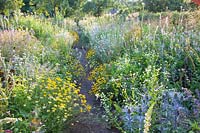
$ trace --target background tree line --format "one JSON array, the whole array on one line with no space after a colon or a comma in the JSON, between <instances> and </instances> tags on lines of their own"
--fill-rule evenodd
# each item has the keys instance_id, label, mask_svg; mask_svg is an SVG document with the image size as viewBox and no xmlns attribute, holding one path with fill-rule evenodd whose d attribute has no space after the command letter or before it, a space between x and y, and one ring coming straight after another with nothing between
<instances>
[{"instance_id":1,"label":"background tree line","mask_svg":"<svg viewBox=\"0 0 200 133\"><path fill-rule=\"evenodd\" d=\"M133 1L127 0L0 0L0 13L4 15L8 15L13 13L14 11L19 10L26 13L33 12L39 14L43 14L46 16L52 17L56 17L58 13L62 14L65 18L66 17L74 15L80 15L80 13L85 14L91 14L95 16L100 16L104 11L112 9L115 9L121 13L125 12L129 12L141 10L144 8L145 9L152 12L159 12L169 10L173 11L176 10L181 11L179 10L184 9L188 10L191 9L195 7L194 4L187 4L191 2L187 0L131 0Z\"/></svg>"}]
</instances>

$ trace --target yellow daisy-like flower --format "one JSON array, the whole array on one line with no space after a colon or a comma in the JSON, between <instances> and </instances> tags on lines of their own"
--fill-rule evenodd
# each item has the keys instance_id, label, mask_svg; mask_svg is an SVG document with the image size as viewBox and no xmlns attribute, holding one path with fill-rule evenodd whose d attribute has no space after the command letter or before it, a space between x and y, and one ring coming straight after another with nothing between
<instances>
[{"instance_id":1,"label":"yellow daisy-like flower","mask_svg":"<svg viewBox=\"0 0 200 133\"><path fill-rule=\"evenodd\" d=\"M80 90L79 89L75 89L74 92L75 94L79 94Z\"/></svg>"},{"instance_id":2,"label":"yellow daisy-like flower","mask_svg":"<svg viewBox=\"0 0 200 133\"><path fill-rule=\"evenodd\" d=\"M84 104L86 104L87 100L86 102L86 99L81 99L81 103Z\"/></svg>"},{"instance_id":3,"label":"yellow daisy-like flower","mask_svg":"<svg viewBox=\"0 0 200 133\"><path fill-rule=\"evenodd\" d=\"M86 55L86 59L88 59L92 57L95 53L95 51L91 49L89 50L88 51Z\"/></svg>"},{"instance_id":4,"label":"yellow daisy-like flower","mask_svg":"<svg viewBox=\"0 0 200 133\"><path fill-rule=\"evenodd\" d=\"M89 111L90 112L92 107L89 105L86 106L87 111Z\"/></svg>"},{"instance_id":5,"label":"yellow daisy-like flower","mask_svg":"<svg viewBox=\"0 0 200 133\"><path fill-rule=\"evenodd\" d=\"M59 77L57 77L56 80L60 82L62 82L62 79Z\"/></svg>"},{"instance_id":6,"label":"yellow daisy-like flower","mask_svg":"<svg viewBox=\"0 0 200 133\"><path fill-rule=\"evenodd\" d=\"M58 106L60 110L63 110L66 106L66 105L62 103Z\"/></svg>"}]
</instances>

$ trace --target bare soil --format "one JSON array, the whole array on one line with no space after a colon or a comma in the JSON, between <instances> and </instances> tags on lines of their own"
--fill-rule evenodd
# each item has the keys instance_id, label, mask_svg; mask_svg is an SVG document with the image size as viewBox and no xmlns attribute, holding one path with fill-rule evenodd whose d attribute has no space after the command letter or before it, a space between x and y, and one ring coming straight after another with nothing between
<instances>
[{"instance_id":1,"label":"bare soil","mask_svg":"<svg viewBox=\"0 0 200 133\"><path fill-rule=\"evenodd\" d=\"M86 57L87 50L85 48L75 47L74 50L75 50L77 55L76 56L79 61L84 68L86 74L83 76L81 81L79 81L81 85L81 89L80 93L85 95L87 100L87 104L91 105L92 107L91 112L81 113L78 115L69 123L64 131L64 133L119 133L119 132L116 128L110 127L108 122L103 118L104 114L104 110L103 109L100 105L100 101L95 98L95 96L89 93L91 89L92 85L91 81L88 80L88 78L90 71Z\"/></svg>"}]
</instances>

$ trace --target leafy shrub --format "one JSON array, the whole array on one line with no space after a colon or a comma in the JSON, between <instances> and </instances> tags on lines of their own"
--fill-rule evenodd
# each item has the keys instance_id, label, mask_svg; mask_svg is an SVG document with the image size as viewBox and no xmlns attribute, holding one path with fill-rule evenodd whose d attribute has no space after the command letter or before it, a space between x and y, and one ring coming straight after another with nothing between
<instances>
[{"instance_id":1,"label":"leafy shrub","mask_svg":"<svg viewBox=\"0 0 200 133\"><path fill-rule=\"evenodd\" d=\"M182 7L183 9L185 5L186 5L184 0L175 0L177 1L169 0L144 0L145 6L146 9L153 12L157 12L164 11L168 9L172 11L176 10L180 11Z\"/></svg>"},{"instance_id":2,"label":"leafy shrub","mask_svg":"<svg viewBox=\"0 0 200 133\"><path fill-rule=\"evenodd\" d=\"M62 43L66 44L64 46L68 45L68 47L69 47L74 43L72 42L77 41L77 36L72 36L74 35L67 31L71 27L66 26L64 22L63 21L63 26L61 27L55 23L53 19L48 19L48 20L41 16L37 16L29 15L24 16L20 14L17 14L14 18L10 20L13 26L14 24L16 30L17 29L22 29L30 31L31 35L32 34L41 41L42 41L42 44L45 45L54 47L61 46L64 44ZM60 42L62 45L58 45ZM45 24L45 28L44 26Z\"/></svg>"},{"instance_id":3,"label":"leafy shrub","mask_svg":"<svg viewBox=\"0 0 200 133\"><path fill-rule=\"evenodd\" d=\"M124 40L123 36L124 32L122 31L126 31L129 27L128 21L127 23L123 23L119 18L112 18L108 16L106 16L93 21L92 23L92 26L88 27L86 27L84 32L88 33L89 39L89 48L94 50L95 51L95 55L94 55L97 61L101 63L108 62L114 60L122 54L121 52L124 46ZM82 23L84 24L84 20Z\"/></svg>"},{"instance_id":4,"label":"leafy shrub","mask_svg":"<svg viewBox=\"0 0 200 133\"><path fill-rule=\"evenodd\" d=\"M158 80L159 75L159 69L149 65L156 63L157 57L149 54L143 54L135 53L132 57L126 56L115 62L111 62L111 64L104 65L100 66L92 71L89 79L95 82L93 85L92 90L95 95L100 98L101 101L105 101L103 105L104 108L109 110L108 120L109 118L117 127L130 132L141 130L142 131L143 126L144 116L148 108L151 104L144 103L142 107L146 106L143 111L139 110L139 105L140 107L139 101L143 102L141 94L148 92L148 95L152 98L146 102L150 102L156 101L160 91L162 87ZM138 113L142 113L141 119L139 119L138 124L135 120L139 117L131 118L128 116L132 114L130 114L129 107L133 108L134 107L138 107ZM135 127L132 125L142 125L139 127ZM116 118L113 120L112 112ZM122 125L119 124L119 118ZM135 114L137 112L131 112ZM114 109L116 111L111 111Z\"/></svg>"},{"instance_id":5,"label":"leafy shrub","mask_svg":"<svg viewBox=\"0 0 200 133\"><path fill-rule=\"evenodd\" d=\"M2 14L9 15L15 11L20 9L23 5L23 0L17 0L13 1L9 0L7 1L1 0L0 3L0 13Z\"/></svg>"},{"instance_id":6,"label":"leafy shrub","mask_svg":"<svg viewBox=\"0 0 200 133\"><path fill-rule=\"evenodd\" d=\"M183 27L187 27L189 29L199 29L199 23L198 21L200 17L199 16L199 12L198 10L191 12L176 12L178 11L164 12L154 13L145 11L141 13L140 14L139 16L140 20L143 20L143 22L148 23L150 22L151 26L152 27L163 24L161 25L166 26L168 23L168 25L170 28L174 26L175 25L182 25Z\"/></svg>"},{"instance_id":7,"label":"leafy shrub","mask_svg":"<svg viewBox=\"0 0 200 133\"><path fill-rule=\"evenodd\" d=\"M31 30L36 37L42 40L44 39L51 38L55 33L55 28L49 21L45 21L45 20L39 17L35 16L27 15L28 16L23 16L19 14L17 14L14 19L14 22L13 22L16 28L25 29ZM44 26L45 24L45 28Z\"/></svg>"}]
</instances>

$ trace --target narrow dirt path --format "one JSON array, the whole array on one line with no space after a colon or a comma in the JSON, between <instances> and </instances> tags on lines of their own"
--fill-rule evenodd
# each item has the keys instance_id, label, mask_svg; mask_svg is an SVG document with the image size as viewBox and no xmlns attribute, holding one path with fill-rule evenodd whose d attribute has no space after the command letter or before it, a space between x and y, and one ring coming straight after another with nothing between
<instances>
[{"instance_id":1,"label":"narrow dirt path","mask_svg":"<svg viewBox=\"0 0 200 133\"><path fill-rule=\"evenodd\" d=\"M87 103L91 105L92 106L98 105L99 103L95 98L95 96L90 94L89 95L90 88L91 90L92 85L91 81L88 80L89 72L90 74L90 69L88 65L88 61L86 60L86 56L87 50L83 48L76 48L75 52L76 51L77 51L79 55L79 58L78 59L83 67L85 71L86 75L84 76L83 77L80 84L81 84L81 93L85 95L87 100Z\"/></svg>"},{"instance_id":2,"label":"narrow dirt path","mask_svg":"<svg viewBox=\"0 0 200 133\"><path fill-rule=\"evenodd\" d=\"M103 113L104 114L103 110L100 106L100 102L97 100L96 100L95 96L90 94L89 92L92 86L91 80L90 82L88 79L88 77L90 72L90 68L88 67L88 63L85 56L87 51L83 48L78 48L78 47L74 49L78 55L77 54L78 59L83 67L84 67L86 74L82 79L80 82L81 86L81 91L80 93L85 95L87 100L87 103L92 106L92 110L89 112L79 114L71 123L69 128L63 132L66 133L119 133L119 131L113 128L109 127L107 123L102 117Z\"/></svg>"},{"instance_id":3,"label":"narrow dirt path","mask_svg":"<svg viewBox=\"0 0 200 133\"><path fill-rule=\"evenodd\" d=\"M68 127L66 129L64 132L65 133L119 133L119 131L117 129L109 127L108 124L102 116L104 115L104 111L103 110L100 106L100 102L96 99L94 95L90 94L89 92L91 89L92 85L91 81L88 80L88 77L90 73L90 69L88 65L88 60L87 62L86 55L87 51L86 48L81 47L78 45L82 42L79 42L74 48L76 58L80 61L81 64L84 68L86 75L83 76L81 81L79 81L79 84L81 84L81 89L80 93L85 95L87 100L87 103L92 106L92 108L90 112L82 113L75 117Z\"/></svg>"}]
</instances>

